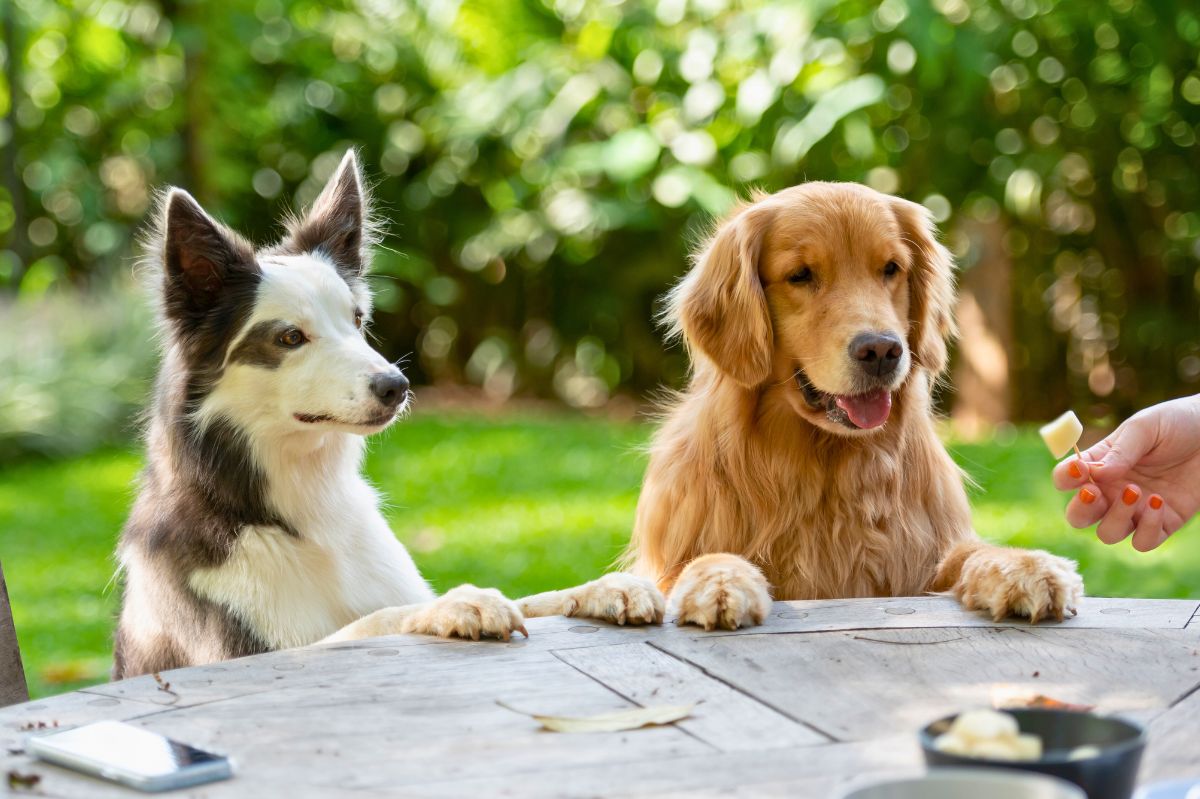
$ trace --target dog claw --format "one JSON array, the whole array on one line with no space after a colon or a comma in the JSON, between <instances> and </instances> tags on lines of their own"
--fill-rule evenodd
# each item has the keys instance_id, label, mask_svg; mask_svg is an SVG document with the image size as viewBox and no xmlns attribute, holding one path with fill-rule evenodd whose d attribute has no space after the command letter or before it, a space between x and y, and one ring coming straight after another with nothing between
<instances>
[{"instance_id":1,"label":"dog claw","mask_svg":"<svg viewBox=\"0 0 1200 799\"><path fill-rule=\"evenodd\" d=\"M515 628L527 639L529 638L529 634L525 626L522 624Z\"/></svg>"}]
</instances>

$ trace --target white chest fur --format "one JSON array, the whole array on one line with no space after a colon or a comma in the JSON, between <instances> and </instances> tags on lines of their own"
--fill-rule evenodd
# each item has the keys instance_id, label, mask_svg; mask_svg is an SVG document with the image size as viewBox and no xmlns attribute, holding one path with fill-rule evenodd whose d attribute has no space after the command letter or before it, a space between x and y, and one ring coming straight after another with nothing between
<instances>
[{"instance_id":1,"label":"white chest fur","mask_svg":"<svg viewBox=\"0 0 1200 799\"><path fill-rule=\"evenodd\" d=\"M219 567L194 571L189 577L190 587L202 596L225 607L271 648L286 648L313 643L366 614L382 608L426 601L434 597L404 547L397 541L378 508L378 496L357 472L357 457L341 459L340 468L323 469L304 480L303 463L273 463L269 457L265 462L271 501L298 534L294 536L275 526L247 526L241 530L230 557Z\"/></svg>"}]
</instances>

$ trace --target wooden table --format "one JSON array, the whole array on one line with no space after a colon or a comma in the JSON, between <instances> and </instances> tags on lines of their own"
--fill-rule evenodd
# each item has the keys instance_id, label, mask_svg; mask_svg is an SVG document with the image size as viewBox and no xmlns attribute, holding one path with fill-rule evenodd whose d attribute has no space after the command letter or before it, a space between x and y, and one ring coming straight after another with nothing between
<instances>
[{"instance_id":1,"label":"wooden table","mask_svg":"<svg viewBox=\"0 0 1200 799\"><path fill-rule=\"evenodd\" d=\"M162 674L170 693L148 675L0 710L4 747L20 749L23 726L40 722L64 726L117 718L235 757L237 778L183 793L203 797L401 796L405 797L699 795L830 797L856 782L923 770L914 732L925 722L964 708L990 704L996 693L1039 693L1136 718L1149 725L1150 740L1140 782L1200 774L1200 600L1088 599L1076 618L1061 624L994 623L941 597L777 603L765 626L731 633L675 627L621 628L563 617L531 620L529 640L473 643L404 636L287 651ZM497 699L531 711L570 715L703 700L692 717L675 725L617 733L564 734L541 731L534 720L497 706ZM94 797L135 794L8 752L3 767L43 776L37 789L49 796Z\"/></svg>"}]
</instances>

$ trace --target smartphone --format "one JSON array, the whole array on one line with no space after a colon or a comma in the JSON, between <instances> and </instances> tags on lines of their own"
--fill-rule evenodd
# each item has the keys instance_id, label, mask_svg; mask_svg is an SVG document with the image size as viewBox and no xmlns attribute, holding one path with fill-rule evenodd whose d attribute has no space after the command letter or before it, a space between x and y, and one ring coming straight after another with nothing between
<instances>
[{"instance_id":1,"label":"smartphone","mask_svg":"<svg viewBox=\"0 0 1200 799\"><path fill-rule=\"evenodd\" d=\"M26 746L28 751L43 760L144 791L162 791L230 778L232 774L232 765L227 757L202 750L135 726L117 721L102 721L55 733L29 737Z\"/></svg>"}]
</instances>

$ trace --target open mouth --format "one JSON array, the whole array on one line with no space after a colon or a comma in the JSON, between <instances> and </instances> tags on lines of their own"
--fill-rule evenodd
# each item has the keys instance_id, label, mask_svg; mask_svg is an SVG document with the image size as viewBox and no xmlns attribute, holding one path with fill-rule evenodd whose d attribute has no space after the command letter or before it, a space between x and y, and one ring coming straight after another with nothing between
<instances>
[{"instance_id":1,"label":"open mouth","mask_svg":"<svg viewBox=\"0 0 1200 799\"><path fill-rule=\"evenodd\" d=\"M889 417L892 404L891 391L881 388L866 393L849 395L835 395L820 391L812 383L802 369L798 369L794 377L798 387L810 408L824 412L829 420L852 429L874 429L884 424Z\"/></svg>"},{"instance_id":2,"label":"open mouth","mask_svg":"<svg viewBox=\"0 0 1200 799\"><path fill-rule=\"evenodd\" d=\"M301 423L308 424L333 423L357 427L381 427L391 422L397 415L397 410L389 410L365 420L357 421L344 420L330 415L318 414L294 413L294 418Z\"/></svg>"}]
</instances>

